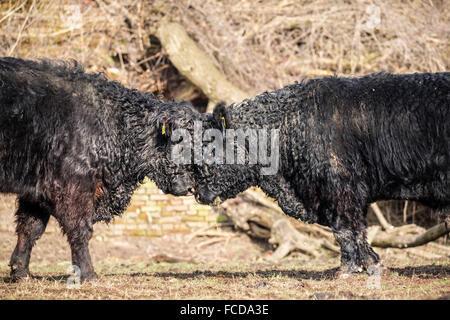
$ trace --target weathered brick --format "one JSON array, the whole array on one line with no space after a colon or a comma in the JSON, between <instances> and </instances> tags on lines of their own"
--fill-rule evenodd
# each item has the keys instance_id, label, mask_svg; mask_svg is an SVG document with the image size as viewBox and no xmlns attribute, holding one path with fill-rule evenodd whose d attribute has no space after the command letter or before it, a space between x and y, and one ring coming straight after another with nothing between
<instances>
[{"instance_id":1,"label":"weathered brick","mask_svg":"<svg viewBox=\"0 0 450 320\"><path fill-rule=\"evenodd\" d=\"M211 210L211 207L206 205L196 204L195 204L191 206L191 210Z\"/></svg>"},{"instance_id":2,"label":"weathered brick","mask_svg":"<svg viewBox=\"0 0 450 320\"><path fill-rule=\"evenodd\" d=\"M153 183L146 183L148 184L143 184L142 187L148 190L156 190L158 189L156 185Z\"/></svg>"},{"instance_id":3,"label":"weathered brick","mask_svg":"<svg viewBox=\"0 0 450 320\"><path fill-rule=\"evenodd\" d=\"M148 229L148 224L146 222L143 222L139 223L135 223L134 226L130 226L128 229L140 230L144 230Z\"/></svg>"},{"instance_id":4,"label":"weathered brick","mask_svg":"<svg viewBox=\"0 0 450 320\"><path fill-rule=\"evenodd\" d=\"M151 224L159 224L160 217L159 216L157 217L151 217Z\"/></svg>"},{"instance_id":5,"label":"weathered brick","mask_svg":"<svg viewBox=\"0 0 450 320\"><path fill-rule=\"evenodd\" d=\"M147 230L146 232L146 236L153 237L158 237L162 235L162 234L161 230Z\"/></svg>"},{"instance_id":6,"label":"weathered brick","mask_svg":"<svg viewBox=\"0 0 450 320\"><path fill-rule=\"evenodd\" d=\"M173 214L180 217L184 216L189 215L189 212L191 211L176 211L178 212L173 212Z\"/></svg>"},{"instance_id":7,"label":"weathered brick","mask_svg":"<svg viewBox=\"0 0 450 320\"><path fill-rule=\"evenodd\" d=\"M145 236L146 234L146 230L138 230L132 229L134 230L126 230L125 229L124 234L128 235L139 236Z\"/></svg>"},{"instance_id":8,"label":"weathered brick","mask_svg":"<svg viewBox=\"0 0 450 320\"><path fill-rule=\"evenodd\" d=\"M147 193L146 189L144 187L140 187L138 188L134 191L134 195L142 195L142 194L146 195Z\"/></svg>"},{"instance_id":9,"label":"weathered brick","mask_svg":"<svg viewBox=\"0 0 450 320\"><path fill-rule=\"evenodd\" d=\"M161 212L157 211L153 212L147 212L147 216L148 214L151 218L152 216L152 219L159 218L161 216Z\"/></svg>"},{"instance_id":10,"label":"weathered brick","mask_svg":"<svg viewBox=\"0 0 450 320\"><path fill-rule=\"evenodd\" d=\"M175 232L178 233L182 233L187 234L191 233L191 230L185 227L186 228L175 229L171 230L175 233Z\"/></svg>"},{"instance_id":11,"label":"weathered brick","mask_svg":"<svg viewBox=\"0 0 450 320\"><path fill-rule=\"evenodd\" d=\"M150 206L146 205L141 207L141 211L146 213L151 212L158 212L162 210L163 209L159 206Z\"/></svg>"},{"instance_id":12,"label":"weathered brick","mask_svg":"<svg viewBox=\"0 0 450 320\"><path fill-rule=\"evenodd\" d=\"M189 233L191 232L190 227L189 229L185 223L174 223L173 225L173 229L171 229L175 232L185 233Z\"/></svg>"},{"instance_id":13,"label":"weathered brick","mask_svg":"<svg viewBox=\"0 0 450 320\"><path fill-rule=\"evenodd\" d=\"M130 206L133 205L131 206L136 206L138 207L146 205L147 201L139 200L131 200Z\"/></svg>"},{"instance_id":14,"label":"weathered brick","mask_svg":"<svg viewBox=\"0 0 450 320\"><path fill-rule=\"evenodd\" d=\"M149 229L152 230L161 230L161 226L158 224L153 224L149 226Z\"/></svg>"},{"instance_id":15,"label":"weathered brick","mask_svg":"<svg viewBox=\"0 0 450 320\"><path fill-rule=\"evenodd\" d=\"M200 216L206 216L210 214L211 212L211 210L199 209L197 211L196 209L196 214Z\"/></svg>"},{"instance_id":16,"label":"weathered brick","mask_svg":"<svg viewBox=\"0 0 450 320\"><path fill-rule=\"evenodd\" d=\"M161 194L151 194L149 197L150 200L159 200L163 201L162 200L166 201L168 200L170 196L169 195Z\"/></svg>"},{"instance_id":17,"label":"weathered brick","mask_svg":"<svg viewBox=\"0 0 450 320\"><path fill-rule=\"evenodd\" d=\"M126 225L135 224L133 220L134 219L126 219L122 218L118 218L116 219L111 223L114 225Z\"/></svg>"},{"instance_id":18,"label":"weathered brick","mask_svg":"<svg viewBox=\"0 0 450 320\"><path fill-rule=\"evenodd\" d=\"M185 222L194 222L205 221L205 217L201 216L184 216L186 217L182 217L182 221Z\"/></svg>"},{"instance_id":19,"label":"weathered brick","mask_svg":"<svg viewBox=\"0 0 450 320\"><path fill-rule=\"evenodd\" d=\"M192 222L188 221L184 223L192 230L190 231L199 230L197 229L202 228L208 226L210 223L204 221L202 222Z\"/></svg>"},{"instance_id":20,"label":"weathered brick","mask_svg":"<svg viewBox=\"0 0 450 320\"><path fill-rule=\"evenodd\" d=\"M143 212L138 214L138 218L142 219L146 221L147 221L148 217L146 213Z\"/></svg>"},{"instance_id":21,"label":"weathered brick","mask_svg":"<svg viewBox=\"0 0 450 320\"><path fill-rule=\"evenodd\" d=\"M208 222L218 222L218 216L208 216L204 219Z\"/></svg>"},{"instance_id":22,"label":"weathered brick","mask_svg":"<svg viewBox=\"0 0 450 320\"><path fill-rule=\"evenodd\" d=\"M149 200L149 196L145 194L134 194L131 199L132 203L134 201L147 201Z\"/></svg>"},{"instance_id":23,"label":"weathered brick","mask_svg":"<svg viewBox=\"0 0 450 320\"><path fill-rule=\"evenodd\" d=\"M189 207L185 205L168 205L164 207L164 211L178 211L176 212L183 211L188 211L189 209Z\"/></svg>"},{"instance_id":24,"label":"weathered brick","mask_svg":"<svg viewBox=\"0 0 450 320\"><path fill-rule=\"evenodd\" d=\"M134 203L128 207L126 211L127 212L135 212L139 213L141 210L141 206L138 206Z\"/></svg>"},{"instance_id":25,"label":"weathered brick","mask_svg":"<svg viewBox=\"0 0 450 320\"><path fill-rule=\"evenodd\" d=\"M188 205L192 205L197 204L197 203L194 197L186 197L182 199L183 203L184 204Z\"/></svg>"},{"instance_id":26,"label":"weathered brick","mask_svg":"<svg viewBox=\"0 0 450 320\"><path fill-rule=\"evenodd\" d=\"M147 228L149 224L149 222L146 218L145 220L143 219L135 219L133 220L134 224L134 227L139 229L140 228Z\"/></svg>"},{"instance_id":27,"label":"weathered brick","mask_svg":"<svg viewBox=\"0 0 450 320\"><path fill-rule=\"evenodd\" d=\"M174 212L172 211L167 211L165 210L161 212L160 215L162 217L169 217L174 215Z\"/></svg>"},{"instance_id":28,"label":"weathered brick","mask_svg":"<svg viewBox=\"0 0 450 320\"><path fill-rule=\"evenodd\" d=\"M169 216L165 217L161 217L159 220L159 224L163 225L166 224L178 223L180 222L180 218L178 217Z\"/></svg>"},{"instance_id":29,"label":"weathered brick","mask_svg":"<svg viewBox=\"0 0 450 320\"><path fill-rule=\"evenodd\" d=\"M165 234L182 233L183 233L187 234L191 232L191 230L185 227L186 228L176 228L165 230L162 232Z\"/></svg>"},{"instance_id":30,"label":"weathered brick","mask_svg":"<svg viewBox=\"0 0 450 320\"><path fill-rule=\"evenodd\" d=\"M138 217L138 213L136 212L131 212L133 211L128 212L128 211L124 213L120 218L121 219L133 219L137 217Z\"/></svg>"}]
</instances>

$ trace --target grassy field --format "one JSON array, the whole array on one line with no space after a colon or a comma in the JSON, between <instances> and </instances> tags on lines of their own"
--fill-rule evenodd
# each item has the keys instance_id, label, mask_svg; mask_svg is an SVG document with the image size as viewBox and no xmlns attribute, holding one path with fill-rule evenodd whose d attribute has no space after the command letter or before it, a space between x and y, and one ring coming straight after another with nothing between
<instances>
[{"instance_id":1,"label":"grassy field","mask_svg":"<svg viewBox=\"0 0 450 320\"><path fill-rule=\"evenodd\" d=\"M439 299L450 298L450 259L437 259L421 257L411 250L389 249L375 249L381 256L388 271L379 278L379 287L366 274L344 279L335 277L340 257L323 255L313 260L294 254L276 264L263 260L268 247L251 241L245 234L237 234L229 241L217 243L197 249L201 239L195 239L187 245L186 235L174 235L161 238L127 237L109 237L99 224L90 246L95 268L100 277L94 281L83 283L79 289L69 289L67 283L70 264L70 251L64 237L58 232L46 232L33 251L30 268L33 277L17 283L10 283L8 261L15 244L16 237L11 230L0 231L0 299ZM193 261L173 263L161 262L161 253ZM426 245L420 249L429 252Z\"/></svg>"},{"instance_id":2,"label":"grassy field","mask_svg":"<svg viewBox=\"0 0 450 320\"><path fill-rule=\"evenodd\" d=\"M379 279L365 275L358 275L344 280L336 276L340 256L330 255L325 251L318 257L313 259L295 252L278 263L267 262L265 258L273 248L265 242L256 242L243 233L221 230L219 241L184 234L173 234L155 238L132 236L113 237L105 224L96 224L93 238L90 243L90 249L95 269L99 276L97 280L84 283L78 288L68 288L70 252L66 239L61 233L54 219L50 220L46 231L33 250L30 267L32 277L15 284L10 281L8 262L16 243L14 231L14 206L2 206L0 212L0 300L9 299L441 299L450 299L450 259L448 255L437 251L433 244L411 249L375 249L380 255L387 269ZM179 261L174 264L166 261Z\"/></svg>"},{"instance_id":3,"label":"grassy field","mask_svg":"<svg viewBox=\"0 0 450 320\"><path fill-rule=\"evenodd\" d=\"M182 263L173 264L165 263L149 263L143 262L133 263L128 260L98 263L97 270L100 275L98 280L82 284L79 289L68 289L67 284L67 264L61 264L50 267L34 264L33 269L37 276L17 283L10 283L6 264L2 261L0 268L0 298L5 299L439 299L448 299L450 295L450 264L429 264L412 266L405 260L403 264L390 266L390 275L383 275L380 280L380 288L372 288L368 286L368 275L361 275L346 279L334 279L336 263L319 262L301 263L292 259L279 265L256 263L205 265Z\"/></svg>"}]
</instances>

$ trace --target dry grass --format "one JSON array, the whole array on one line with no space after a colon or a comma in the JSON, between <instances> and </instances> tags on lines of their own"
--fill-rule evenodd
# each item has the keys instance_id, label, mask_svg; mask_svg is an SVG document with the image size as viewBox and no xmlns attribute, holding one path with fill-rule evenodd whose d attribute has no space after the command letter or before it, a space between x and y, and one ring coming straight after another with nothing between
<instances>
[{"instance_id":1,"label":"dry grass","mask_svg":"<svg viewBox=\"0 0 450 320\"><path fill-rule=\"evenodd\" d=\"M0 276L4 276L0 283L0 298L5 299L227 299L386 299L435 299L450 296L450 265L420 265L413 267L402 265L390 268L390 274L381 276L380 289L368 287L368 275L357 276L347 279L334 279L335 264L317 261L301 264L294 260L289 260L279 265L257 264L224 264L198 265L182 263L177 264L159 263L130 263L126 261L111 263L103 263L96 268L102 274L98 280L83 284L80 289L67 289L67 266L57 266L53 268L33 266L40 276L17 283L9 283L8 271L4 264L0 264ZM411 260L402 262L410 264Z\"/></svg>"},{"instance_id":2,"label":"dry grass","mask_svg":"<svg viewBox=\"0 0 450 320\"><path fill-rule=\"evenodd\" d=\"M42 1L37 0L17 1L4 1L0 8L0 54L27 57L77 58L91 70L104 70L111 77L144 90L163 91L180 81L161 49L156 38L150 35L167 19L180 22L229 79L244 90L255 94L264 90L275 89L299 79L327 74L362 74L385 70L393 72L448 71L450 46L449 7L444 1L421 0L417 1L384 1L378 0L340 1L276 0L261 1L237 0L211 1L124 0Z\"/></svg>"},{"instance_id":3,"label":"dry grass","mask_svg":"<svg viewBox=\"0 0 450 320\"><path fill-rule=\"evenodd\" d=\"M13 225L13 208L7 206L0 210L0 221L7 222L4 229L0 223L0 299L287 299L435 299L450 295L450 258L443 252L437 252L431 244L417 248L405 249L375 249L380 255L385 266L389 267L390 273L382 275L379 289L367 287L368 275L362 275L347 279L334 279L335 271L339 264L339 256L322 253L318 258L312 259L300 253L294 253L279 263L269 263L263 259L269 248L263 244L257 244L241 233L229 241L202 246L204 238L190 239L190 235L172 235L159 238L131 237L108 237L108 228L103 224L96 225L94 237L89 244L95 268L100 277L97 281L83 284L80 289L67 289L70 261L70 250L65 238L58 230L55 221L51 219L50 226L34 248L30 268L34 277L18 283L10 283L8 262L16 241ZM175 263L157 262L156 256L162 253L174 257L189 258L197 263Z\"/></svg>"},{"instance_id":4,"label":"dry grass","mask_svg":"<svg viewBox=\"0 0 450 320\"><path fill-rule=\"evenodd\" d=\"M189 1L190 6L182 7L180 16L183 23L210 55L217 57L218 64L233 81L240 84L244 89L255 93L269 89L275 89L304 77L318 76L328 74L362 74L384 70L394 72L439 71L447 70L449 66L449 7L442 1L329 1L325 0L317 1L274 0L270 1L234 1L217 2L209 1Z\"/></svg>"},{"instance_id":5,"label":"dry grass","mask_svg":"<svg viewBox=\"0 0 450 320\"><path fill-rule=\"evenodd\" d=\"M75 59L82 63L91 72L105 72L109 78L119 80L127 85L148 91L164 90L166 80L160 80L164 75L161 71L167 67L167 62L161 53L159 49L154 49L150 43L149 35L141 29L142 25L136 26L126 21L128 5L124 4L116 5L104 5L101 1L95 2L89 0L79 1L75 0L61 1L27 0L23 1L5 1L0 6L0 56L5 55L26 58L42 58ZM142 1L132 8L133 16L138 14L142 17L148 13L148 6ZM125 1L129 3L137 1Z\"/></svg>"}]
</instances>

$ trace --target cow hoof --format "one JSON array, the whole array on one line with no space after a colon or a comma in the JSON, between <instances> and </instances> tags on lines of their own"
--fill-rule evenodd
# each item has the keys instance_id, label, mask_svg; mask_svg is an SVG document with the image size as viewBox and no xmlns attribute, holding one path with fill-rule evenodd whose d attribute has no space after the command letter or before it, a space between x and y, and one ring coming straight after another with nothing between
<instances>
[{"instance_id":1,"label":"cow hoof","mask_svg":"<svg viewBox=\"0 0 450 320\"><path fill-rule=\"evenodd\" d=\"M384 265L380 263L376 263L366 267L359 266L355 265L345 266L341 266L335 275L335 279L347 279L356 275L361 274L367 274L370 276L380 276L389 275L390 271Z\"/></svg>"},{"instance_id":2,"label":"cow hoof","mask_svg":"<svg viewBox=\"0 0 450 320\"><path fill-rule=\"evenodd\" d=\"M351 272L347 269L339 269L335 275L335 279L348 279L354 276L356 274L353 272Z\"/></svg>"},{"instance_id":3,"label":"cow hoof","mask_svg":"<svg viewBox=\"0 0 450 320\"><path fill-rule=\"evenodd\" d=\"M31 275L28 270L24 269L14 269L16 270L12 270L10 274L11 278L11 282L17 282L26 280L31 279Z\"/></svg>"},{"instance_id":4,"label":"cow hoof","mask_svg":"<svg viewBox=\"0 0 450 320\"><path fill-rule=\"evenodd\" d=\"M90 282L90 281L98 279L98 275L93 270L92 272L82 275L81 280L83 282Z\"/></svg>"},{"instance_id":5,"label":"cow hoof","mask_svg":"<svg viewBox=\"0 0 450 320\"><path fill-rule=\"evenodd\" d=\"M370 265L367 269L367 273L371 276L385 276L390 274L390 270L382 264L381 263L377 263L377 264Z\"/></svg>"},{"instance_id":6,"label":"cow hoof","mask_svg":"<svg viewBox=\"0 0 450 320\"><path fill-rule=\"evenodd\" d=\"M350 265L352 266L341 266L335 275L335 278L338 279L347 279L359 274L361 274L365 271L363 267L354 265Z\"/></svg>"},{"instance_id":7,"label":"cow hoof","mask_svg":"<svg viewBox=\"0 0 450 320\"><path fill-rule=\"evenodd\" d=\"M335 279L344 279L342 280L354 278L356 275L361 274L361 273L345 271L338 271L336 275L335 274Z\"/></svg>"}]
</instances>

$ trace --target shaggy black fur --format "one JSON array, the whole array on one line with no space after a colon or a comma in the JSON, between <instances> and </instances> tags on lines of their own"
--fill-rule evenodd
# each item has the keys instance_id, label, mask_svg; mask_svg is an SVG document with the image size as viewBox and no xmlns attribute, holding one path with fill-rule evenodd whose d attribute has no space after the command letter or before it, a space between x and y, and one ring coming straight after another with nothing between
<instances>
[{"instance_id":1,"label":"shaggy black fur","mask_svg":"<svg viewBox=\"0 0 450 320\"><path fill-rule=\"evenodd\" d=\"M341 262L343 272L360 271L379 261L379 257L366 242L366 215L369 204L377 200L398 199L417 200L448 215L450 205L450 73L434 73L399 75L382 73L356 78L325 77L291 85L270 93L264 93L253 99L227 107L222 104L218 105L204 127L222 128L223 123L227 128L280 128L280 168L278 174L271 176L260 176L260 165L204 165L195 167L195 192L198 200L203 203L211 203L218 195L223 200L233 197L251 186L259 186L270 196L276 199L286 214L311 223L317 223L331 227L341 248ZM200 119L206 116L196 115Z\"/></svg>"},{"instance_id":2,"label":"shaggy black fur","mask_svg":"<svg viewBox=\"0 0 450 320\"><path fill-rule=\"evenodd\" d=\"M71 246L73 264L80 268L82 280L95 276L88 248L88 243L93 231L93 224L98 221L110 221L114 216L122 213L129 203L132 192L146 176L155 181L162 190L183 196L192 185L189 175L177 167L167 156L168 137L162 134L162 127L176 122L175 115L183 116L183 110L191 110L186 103L164 103L154 99L151 95L128 89L116 82L107 80L100 74L88 74L75 62L45 61L34 62L11 58L0 58L0 192L18 194L17 227L18 241L10 262L12 279L16 279L27 276L31 250L35 242L43 233L50 215L57 219ZM181 111L177 112L177 106L184 106Z\"/></svg>"}]
</instances>

